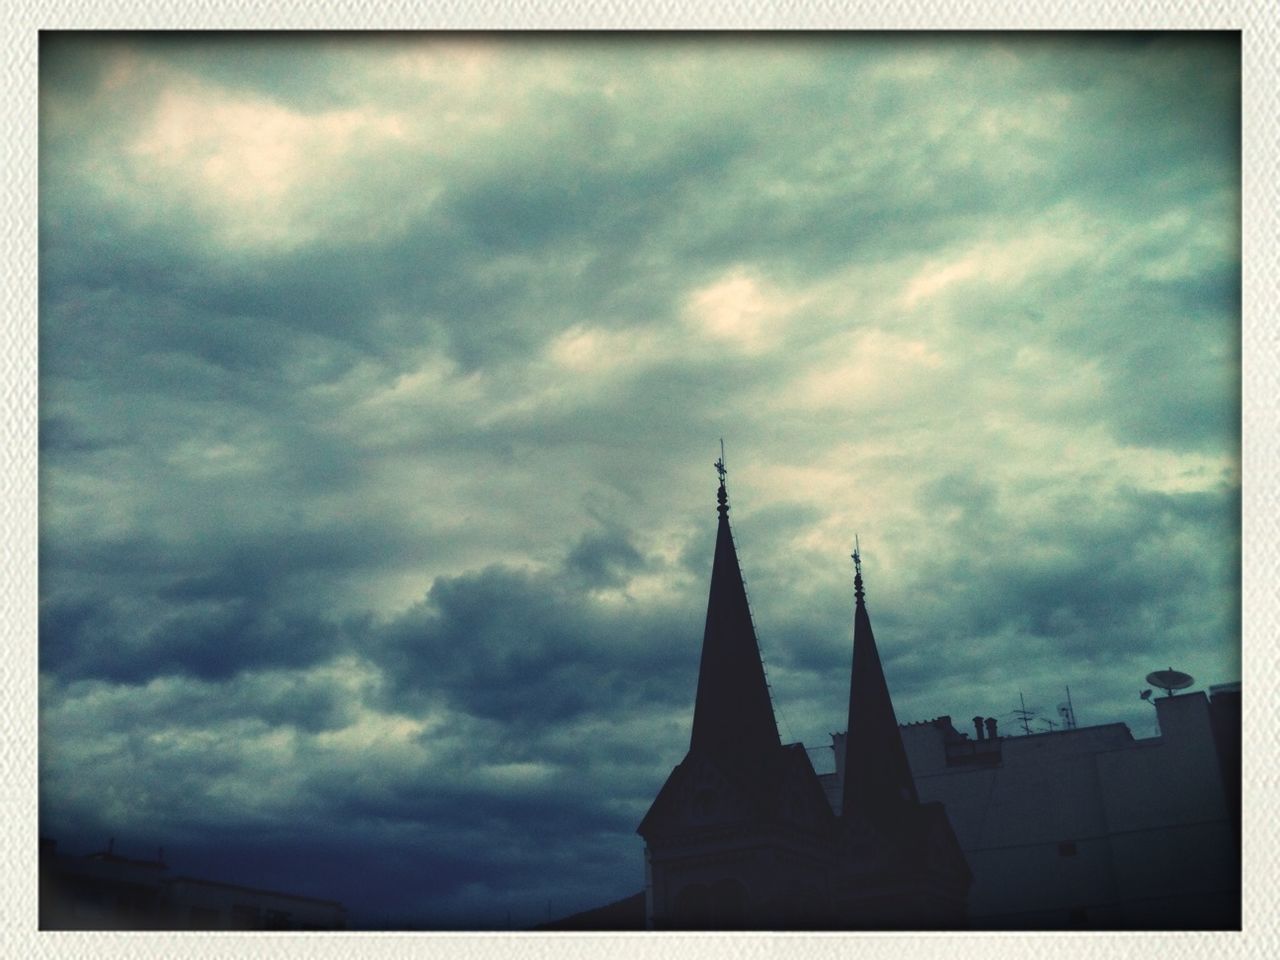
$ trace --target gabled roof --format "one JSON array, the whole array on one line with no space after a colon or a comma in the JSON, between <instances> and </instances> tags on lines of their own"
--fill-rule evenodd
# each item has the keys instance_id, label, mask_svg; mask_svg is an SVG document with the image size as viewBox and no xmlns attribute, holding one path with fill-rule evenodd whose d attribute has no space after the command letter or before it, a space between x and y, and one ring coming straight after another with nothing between
<instances>
[{"instance_id":1,"label":"gabled roof","mask_svg":"<svg viewBox=\"0 0 1280 960\"><path fill-rule=\"evenodd\" d=\"M743 757L691 752L671 773L636 831L649 842L672 836L746 826L786 825L795 830L826 834L835 823L820 783L805 750L799 743L762 750L747 763Z\"/></svg>"},{"instance_id":2,"label":"gabled roof","mask_svg":"<svg viewBox=\"0 0 1280 960\"><path fill-rule=\"evenodd\" d=\"M727 495L722 474L718 495L719 522L708 601L690 746L690 752L735 753L749 754L781 745L728 517Z\"/></svg>"},{"instance_id":3,"label":"gabled roof","mask_svg":"<svg viewBox=\"0 0 1280 960\"><path fill-rule=\"evenodd\" d=\"M858 815L893 833L897 823L912 815L904 809L917 807L919 802L884 675L866 607L859 558L855 551L855 562L859 564L855 578L855 602L853 651L847 735L845 742L844 785L842 804L842 816Z\"/></svg>"}]
</instances>

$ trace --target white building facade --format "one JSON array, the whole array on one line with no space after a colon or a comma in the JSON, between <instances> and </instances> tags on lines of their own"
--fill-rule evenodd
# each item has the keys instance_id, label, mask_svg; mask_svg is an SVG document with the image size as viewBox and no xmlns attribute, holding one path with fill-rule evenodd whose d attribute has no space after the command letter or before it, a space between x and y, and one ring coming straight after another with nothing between
<instances>
[{"instance_id":1,"label":"white building facade","mask_svg":"<svg viewBox=\"0 0 1280 960\"><path fill-rule=\"evenodd\" d=\"M1121 723L1018 736L989 736L957 732L949 717L899 727L921 802L941 801L974 875L968 909L970 927L996 929L1230 929L1240 927L1239 818L1240 687L1238 683L1154 700L1159 736L1139 740ZM833 736L838 771L823 778L829 799L837 809L842 794L844 733Z\"/></svg>"}]
</instances>

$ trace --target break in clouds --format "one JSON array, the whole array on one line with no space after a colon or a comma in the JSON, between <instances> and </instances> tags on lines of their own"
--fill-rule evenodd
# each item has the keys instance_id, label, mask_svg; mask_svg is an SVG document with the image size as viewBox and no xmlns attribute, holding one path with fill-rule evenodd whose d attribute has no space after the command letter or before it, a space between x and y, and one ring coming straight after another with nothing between
<instances>
[{"instance_id":1,"label":"break in clouds","mask_svg":"<svg viewBox=\"0 0 1280 960\"><path fill-rule=\"evenodd\" d=\"M725 437L733 524L784 738L820 748L845 723L853 536L862 542L869 606L900 720L1011 714L1020 696L1050 720L1068 684L1082 723L1121 721L1149 736L1152 710L1137 698L1147 671L1173 666L1207 684L1239 678L1240 78L1236 35L340 36L45 34L40 57L40 829L67 849L165 850L186 872L342 900L363 925L524 926L633 893L644 881L636 824L687 744L714 533L714 460Z\"/></svg>"}]
</instances>

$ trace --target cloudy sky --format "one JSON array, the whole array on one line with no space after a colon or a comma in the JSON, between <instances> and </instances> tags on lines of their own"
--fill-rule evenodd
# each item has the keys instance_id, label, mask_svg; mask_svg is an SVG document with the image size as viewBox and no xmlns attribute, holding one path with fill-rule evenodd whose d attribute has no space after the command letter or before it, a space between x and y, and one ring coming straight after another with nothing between
<instances>
[{"instance_id":1,"label":"cloudy sky","mask_svg":"<svg viewBox=\"0 0 1280 960\"><path fill-rule=\"evenodd\" d=\"M40 70L40 829L73 853L105 845L144 857L160 846L179 871L341 899L358 925L524 926L635 892L644 882L637 823L687 745L716 519L714 461L726 442L732 517L783 737L820 749L843 724L850 657L851 545L860 536L871 614L900 721L993 714L1011 734L1020 691L1048 726L1069 685L1081 724L1122 721L1149 737L1154 712L1137 697L1147 671L1174 666L1206 685L1239 678L1240 72L1235 36L344 37L44 36Z\"/></svg>"}]
</instances>

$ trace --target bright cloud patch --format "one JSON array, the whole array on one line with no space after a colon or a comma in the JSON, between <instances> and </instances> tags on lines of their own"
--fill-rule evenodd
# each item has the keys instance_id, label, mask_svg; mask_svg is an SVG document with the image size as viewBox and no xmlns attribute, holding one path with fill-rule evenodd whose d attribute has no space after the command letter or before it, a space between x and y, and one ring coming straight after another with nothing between
<instances>
[{"instance_id":1,"label":"bright cloud patch","mask_svg":"<svg viewBox=\"0 0 1280 960\"><path fill-rule=\"evenodd\" d=\"M693 292L688 298L686 321L696 333L715 342L724 349L739 350L754 354L776 346L784 339L788 325L803 302L788 298L764 284L745 269L736 268L717 282Z\"/></svg>"},{"instance_id":2,"label":"bright cloud patch","mask_svg":"<svg viewBox=\"0 0 1280 960\"><path fill-rule=\"evenodd\" d=\"M291 248L314 239L325 229L350 231L354 225L348 209L353 195L361 191L360 157L404 140L407 134L403 120L393 114L364 110L334 110L310 114L290 109L268 99L232 98L219 90L196 84L183 84L164 91L157 100L148 123L127 149L124 166L118 172L141 197L158 189L169 202L192 205L217 224L222 241L229 246L244 244Z\"/></svg>"}]
</instances>

